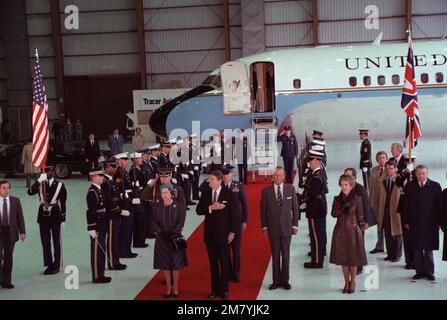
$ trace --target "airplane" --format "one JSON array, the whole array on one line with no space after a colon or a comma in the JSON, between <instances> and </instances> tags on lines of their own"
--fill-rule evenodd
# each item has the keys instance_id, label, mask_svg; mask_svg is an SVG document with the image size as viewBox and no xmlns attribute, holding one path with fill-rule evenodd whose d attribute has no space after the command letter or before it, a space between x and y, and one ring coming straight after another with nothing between
<instances>
[{"instance_id":1,"label":"airplane","mask_svg":"<svg viewBox=\"0 0 447 320\"><path fill-rule=\"evenodd\" d=\"M408 48L408 43L380 44L380 40L371 44L354 46L321 46L313 48L302 48L284 49L256 54L225 63L211 73L202 84L157 109L150 118L149 125L156 135L167 139L173 132L200 133L207 128L221 129L248 129L257 126L266 126L280 130L290 124L297 136L303 136L315 129L323 131L326 140L358 140L358 129L369 129L374 140L397 139L405 140L406 115L400 106ZM423 138L446 138L447 132L447 40L413 42L417 89ZM199 130L193 125L194 121L201 121Z\"/></svg>"}]
</instances>

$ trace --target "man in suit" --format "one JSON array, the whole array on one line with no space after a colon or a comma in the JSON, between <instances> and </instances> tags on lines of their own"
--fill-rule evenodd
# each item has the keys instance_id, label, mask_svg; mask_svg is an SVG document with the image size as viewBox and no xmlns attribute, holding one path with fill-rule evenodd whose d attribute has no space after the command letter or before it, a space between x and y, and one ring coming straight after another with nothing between
<instances>
[{"instance_id":1,"label":"man in suit","mask_svg":"<svg viewBox=\"0 0 447 320\"><path fill-rule=\"evenodd\" d=\"M238 222L235 238L230 244L231 254L230 256L231 260L231 277L232 281L237 283L240 282L240 273L241 257L240 259L241 245L242 231L245 231L247 227L248 217L248 203L246 193L243 184L240 182L233 180L233 166L227 165L222 168L223 180L224 186L229 190L230 190L235 202L235 208L238 218Z\"/></svg>"},{"instance_id":2,"label":"man in suit","mask_svg":"<svg viewBox=\"0 0 447 320\"><path fill-rule=\"evenodd\" d=\"M91 132L88 139L85 143L85 144L84 148L86 157L86 161L88 165L88 169L97 168L98 166L98 160L100 156L100 149L98 141L95 139L95 135Z\"/></svg>"},{"instance_id":3,"label":"man in suit","mask_svg":"<svg viewBox=\"0 0 447 320\"><path fill-rule=\"evenodd\" d=\"M66 215L66 206L67 192L63 183L54 178L54 166L45 166L45 173L41 174L37 182L32 185L28 190L28 195L39 195L40 202L37 221L39 224L40 234L43 251L44 266L46 267L44 274L49 275L58 273L61 267L62 249L61 233L65 227ZM54 258L51 248L51 239L52 239L54 251Z\"/></svg>"},{"instance_id":4,"label":"man in suit","mask_svg":"<svg viewBox=\"0 0 447 320\"><path fill-rule=\"evenodd\" d=\"M112 156L114 156L118 154L123 153L123 149L124 141L122 135L120 134L118 129L113 130L113 134L109 135L108 140L108 145L111 151Z\"/></svg>"},{"instance_id":5,"label":"man in suit","mask_svg":"<svg viewBox=\"0 0 447 320\"><path fill-rule=\"evenodd\" d=\"M360 156L360 168L362 172L363 180L363 185L366 189L369 195L370 193L369 181L370 177L370 170L372 166L371 155L371 144L368 138L368 134L369 130L365 129L359 129L359 136L361 141Z\"/></svg>"},{"instance_id":6,"label":"man in suit","mask_svg":"<svg viewBox=\"0 0 447 320\"><path fill-rule=\"evenodd\" d=\"M109 283L112 279L104 275L105 267L106 254L105 250L106 246L107 218L106 206L104 196L101 187L104 181L103 171L97 168L90 170L89 175L92 184L91 185L87 193L86 199L87 203L87 229L90 236L91 244L91 260L92 282L95 283Z\"/></svg>"},{"instance_id":7,"label":"man in suit","mask_svg":"<svg viewBox=\"0 0 447 320\"><path fill-rule=\"evenodd\" d=\"M262 191L261 202L261 225L264 236L269 238L271 252L272 256L273 278L273 283L269 286L269 290L274 290L281 287L287 290L291 289L289 281L290 247L292 235L298 234L298 202L295 189L292 185L285 184L285 171L283 167L277 167L274 173L273 178L274 184L266 188Z\"/></svg>"},{"instance_id":8,"label":"man in suit","mask_svg":"<svg viewBox=\"0 0 447 320\"><path fill-rule=\"evenodd\" d=\"M402 245L403 241L402 236L402 229L400 213L397 210L400 197L400 188L395 184L396 170L396 162L390 159L386 164L386 169L385 174L380 179L379 188L378 228L384 231L385 235L387 254L386 261L396 262L400 261L402 254Z\"/></svg>"},{"instance_id":9,"label":"man in suit","mask_svg":"<svg viewBox=\"0 0 447 320\"><path fill-rule=\"evenodd\" d=\"M20 199L9 195L11 187L8 181L2 180L0 183L0 226L0 282L3 288L10 289L14 288L14 286L11 282L13 263L13 253L15 244L19 239L23 242L26 238L25 224Z\"/></svg>"},{"instance_id":10,"label":"man in suit","mask_svg":"<svg viewBox=\"0 0 447 320\"><path fill-rule=\"evenodd\" d=\"M277 138L277 142L282 142L281 156L283 159L286 177L286 183L293 183L292 179L294 166L294 161L298 154L298 143L296 138L292 131L292 127L288 126L287 125Z\"/></svg>"},{"instance_id":11,"label":"man in suit","mask_svg":"<svg viewBox=\"0 0 447 320\"><path fill-rule=\"evenodd\" d=\"M379 204L380 184L380 179L385 176L385 166L388 160L388 154L384 151L379 151L376 155L376 159L377 165L371 169L370 197L371 206L376 217L376 221L378 221ZM377 231L377 235L378 239L374 249L370 251L370 254L374 254L384 252L384 232L383 228L378 227Z\"/></svg>"},{"instance_id":12,"label":"man in suit","mask_svg":"<svg viewBox=\"0 0 447 320\"><path fill-rule=\"evenodd\" d=\"M405 158L403 155L403 147L401 144L397 143L393 143L391 146L391 152L392 156L389 161L393 161L398 171L401 171L405 169L406 167L405 162Z\"/></svg>"},{"instance_id":13,"label":"man in suit","mask_svg":"<svg viewBox=\"0 0 447 320\"><path fill-rule=\"evenodd\" d=\"M214 171L209 174L208 178L209 188L201 196L198 204L196 208L196 214L205 216L204 235L204 239L207 249L209 259L211 274L211 293L208 298L212 299L219 295L224 299L228 298L228 285L230 274L229 249L228 247L234 239L240 219L237 215L236 206L235 202L230 190L223 186L222 181L223 179L221 171Z\"/></svg>"},{"instance_id":14,"label":"man in suit","mask_svg":"<svg viewBox=\"0 0 447 320\"><path fill-rule=\"evenodd\" d=\"M415 170L417 179L407 184L404 189L405 197L404 214L403 218L404 226L410 232L410 240L413 246L416 273L413 277L414 281L425 277L431 281L435 281L434 270L433 250L439 250L439 229L441 225L441 204L442 190L440 184L428 178L428 168L423 165L418 165Z\"/></svg>"}]
</instances>

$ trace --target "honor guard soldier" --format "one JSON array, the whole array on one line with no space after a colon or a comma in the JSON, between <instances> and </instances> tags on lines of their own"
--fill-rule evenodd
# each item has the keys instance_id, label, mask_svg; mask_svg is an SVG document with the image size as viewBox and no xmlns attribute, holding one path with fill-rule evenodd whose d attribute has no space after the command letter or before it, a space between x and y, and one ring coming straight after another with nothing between
<instances>
[{"instance_id":1,"label":"honor guard soldier","mask_svg":"<svg viewBox=\"0 0 447 320\"><path fill-rule=\"evenodd\" d=\"M112 278L104 276L106 255L105 249L106 243L107 223L108 221L105 201L101 186L104 181L103 173L99 168L89 170L89 176L92 183L86 195L87 205L87 227L91 242L91 259L92 281L94 283L110 283Z\"/></svg>"},{"instance_id":2,"label":"honor guard soldier","mask_svg":"<svg viewBox=\"0 0 447 320\"><path fill-rule=\"evenodd\" d=\"M248 217L248 203L244 185L240 182L233 180L233 166L227 165L222 168L223 179L223 183L226 188L231 191L234 200L237 220L236 225L237 227L234 239L230 244L230 252L231 280L236 283L240 282L240 273L241 259L240 255L241 251L241 246L242 232L246 230Z\"/></svg>"},{"instance_id":3,"label":"honor guard soldier","mask_svg":"<svg viewBox=\"0 0 447 320\"><path fill-rule=\"evenodd\" d=\"M155 173L156 174L158 170L159 166L159 159L161 152L160 148L160 144L157 144L149 147L150 153L150 157L149 162L151 163Z\"/></svg>"},{"instance_id":4,"label":"honor guard soldier","mask_svg":"<svg viewBox=\"0 0 447 320\"><path fill-rule=\"evenodd\" d=\"M145 187L141 195L141 199L144 201L149 201L153 204L162 201L160 190L160 185L168 183L172 184L174 188L172 192L176 201L182 202L183 206L187 207L184 194L183 189L174 182L172 178L172 169L168 168L159 168L158 173L156 179L150 181L149 185Z\"/></svg>"},{"instance_id":5,"label":"honor guard soldier","mask_svg":"<svg viewBox=\"0 0 447 320\"><path fill-rule=\"evenodd\" d=\"M361 141L360 156L360 168L362 171L363 180L363 184L367 191L369 196L370 192L369 184L370 176L370 170L372 166L371 153L372 152L371 148L371 144L368 138L368 134L369 130L363 129L359 129L359 136Z\"/></svg>"},{"instance_id":6,"label":"honor guard soldier","mask_svg":"<svg viewBox=\"0 0 447 320\"><path fill-rule=\"evenodd\" d=\"M321 162L324 155L321 152L310 149L308 157L308 166L311 172L309 179L306 184L306 193L307 197L306 202L306 216L309 220L309 224L311 243L311 262L304 263L304 267L314 269L319 268L323 268L324 257L326 254L326 244L327 240L326 233L326 222L327 208L326 195L328 192L327 181L321 167Z\"/></svg>"},{"instance_id":7,"label":"honor guard soldier","mask_svg":"<svg viewBox=\"0 0 447 320\"><path fill-rule=\"evenodd\" d=\"M237 161L239 181L245 185L248 183L248 160L251 156L251 150L249 146L247 137L244 134L244 129L238 129L239 131L236 137L233 138L234 152L234 157Z\"/></svg>"},{"instance_id":8,"label":"honor guard soldier","mask_svg":"<svg viewBox=\"0 0 447 320\"><path fill-rule=\"evenodd\" d=\"M286 126L279 136L277 137L277 141L282 143L281 156L283 159L284 166L286 173L286 183L293 183L292 179L294 166L294 161L298 154L298 144L297 140L295 136L292 132L292 128L290 126Z\"/></svg>"},{"instance_id":9,"label":"honor guard soldier","mask_svg":"<svg viewBox=\"0 0 447 320\"><path fill-rule=\"evenodd\" d=\"M133 229L133 217L131 210L132 183L129 175L126 170L129 158L127 153L120 153L115 156L118 166L115 174L114 179L119 191L121 214L121 224L119 238L119 246L120 258L134 258L139 255L131 252Z\"/></svg>"},{"instance_id":10,"label":"honor guard soldier","mask_svg":"<svg viewBox=\"0 0 447 320\"><path fill-rule=\"evenodd\" d=\"M156 172L156 171L153 165L150 161L150 148L146 148L142 150L141 149L142 157L142 162L141 166L140 166L144 176L145 180L148 181L154 178L155 178Z\"/></svg>"},{"instance_id":11,"label":"honor guard soldier","mask_svg":"<svg viewBox=\"0 0 447 320\"><path fill-rule=\"evenodd\" d=\"M174 168L174 166L170 160L170 152L172 148L176 141L176 139L172 139L161 143L161 151L158 164L160 169L161 168Z\"/></svg>"},{"instance_id":12,"label":"honor guard soldier","mask_svg":"<svg viewBox=\"0 0 447 320\"><path fill-rule=\"evenodd\" d=\"M141 167L147 184L156 177L157 170L158 164L158 157L152 158L151 152L152 154L153 150L159 151L160 145L158 144L142 150L143 155L143 159ZM154 216L153 213L151 203L147 201L142 201L142 205L144 209L145 221L145 228L146 238L155 238L153 227Z\"/></svg>"},{"instance_id":13,"label":"honor guard soldier","mask_svg":"<svg viewBox=\"0 0 447 320\"><path fill-rule=\"evenodd\" d=\"M410 230L404 227L404 217L406 213L404 207L405 200L405 196L404 189L407 184L413 181L417 181L417 179L414 168L415 167L416 155L413 153L411 156L411 161L408 153L405 153L404 158L404 169L398 170L396 177L396 184L401 190L401 194L399 200L397 211L400 213L402 226L402 232L404 245L405 263L406 263L405 268L408 270L415 269L414 250L414 246L411 240L410 234Z\"/></svg>"},{"instance_id":14,"label":"honor guard soldier","mask_svg":"<svg viewBox=\"0 0 447 320\"><path fill-rule=\"evenodd\" d=\"M189 160L189 139L184 140L178 140L176 145L177 155L180 162L174 167L176 168L179 185L182 187L185 196L186 206L197 204L191 200L192 180L194 172L193 173L192 166Z\"/></svg>"},{"instance_id":15,"label":"honor guard soldier","mask_svg":"<svg viewBox=\"0 0 447 320\"><path fill-rule=\"evenodd\" d=\"M309 146L308 150L312 149L317 150L324 154L322 161L323 166L326 167L327 165L327 155L325 150L326 146L326 142L324 138L323 137L323 132L317 130L313 130L312 139L310 142L310 146ZM319 148L315 148L315 146L319 146Z\"/></svg>"},{"instance_id":16,"label":"honor guard soldier","mask_svg":"<svg viewBox=\"0 0 447 320\"><path fill-rule=\"evenodd\" d=\"M197 134L190 135L189 155L190 163L192 167L193 174L192 175L192 199L198 201L199 199L199 184L200 176L202 169L200 149L200 146L197 138Z\"/></svg>"},{"instance_id":17,"label":"honor guard soldier","mask_svg":"<svg viewBox=\"0 0 447 320\"><path fill-rule=\"evenodd\" d=\"M118 188L113 178L116 172L116 160L112 158L105 161L104 166L104 182L101 187L105 203L106 211L108 220L107 241L108 268L111 270L123 270L128 267L124 264L120 264L119 243L119 235L121 224L121 208L119 207L120 197Z\"/></svg>"},{"instance_id":18,"label":"honor guard soldier","mask_svg":"<svg viewBox=\"0 0 447 320\"><path fill-rule=\"evenodd\" d=\"M45 173L42 173L37 181L29 188L27 194L32 195L39 194L40 203L38 213L38 217L37 221L40 229L40 234L43 251L44 266L46 267L44 274L47 275L58 273L62 264L62 246L61 233L65 227L66 215L66 203L67 193L64 184L54 178L54 166L45 166ZM52 238L54 253L54 259L51 248L51 240Z\"/></svg>"},{"instance_id":19,"label":"honor guard soldier","mask_svg":"<svg viewBox=\"0 0 447 320\"><path fill-rule=\"evenodd\" d=\"M145 214L144 207L141 201L140 197L141 193L146 185L147 185L147 181L141 168L142 160L142 153L137 152L130 155L131 159L133 160L133 164L129 172L130 177L132 185L132 210L134 219L133 224L133 248L144 248L148 246L145 242L146 237Z\"/></svg>"}]
</instances>

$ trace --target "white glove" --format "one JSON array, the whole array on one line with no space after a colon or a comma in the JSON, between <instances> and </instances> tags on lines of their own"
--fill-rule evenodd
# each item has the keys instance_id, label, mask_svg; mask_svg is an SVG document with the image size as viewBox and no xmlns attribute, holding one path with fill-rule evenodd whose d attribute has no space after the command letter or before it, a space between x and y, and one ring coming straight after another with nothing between
<instances>
[{"instance_id":1,"label":"white glove","mask_svg":"<svg viewBox=\"0 0 447 320\"><path fill-rule=\"evenodd\" d=\"M411 171L410 172L414 170L414 165L412 164L408 164L407 166L407 170Z\"/></svg>"},{"instance_id":2,"label":"white glove","mask_svg":"<svg viewBox=\"0 0 447 320\"><path fill-rule=\"evenodd\" d=\"M140 185L139 181L137 180L135 184L137 188L138 187L140 186Z\"/></svg>"},{"instance_id":3,"label":"white glove","mask_svg":"<svg viewBox=\"0 0 447 320\"><path fill-rule=\"evenodd\" d=\"M297 192L300 196L301 195L304 193L304 189L302 188L298 188Z\"/></svg>"},{"instance_id":4,"label":"white glove","mask_svg":"<svg viewBox=\"0 0 447 320\"><path fill-rule=\"evenodd\" d=\"M61 227L60 225L61 229L60 227L61 233L65 228L65 222L61 222Z\"/></svg>"},{"instance_id":5,"label":"white glove","mask_svg":"<svg viewBox=\"0 0 447 320\"><path fill-rule=\"evenodd\" d=\"M185 179L189 179L189 176L186 174L181 174L182 178Z\"/></svg>"},{"instance_id":6,"label":"white glove","mask_svg":"<svg viewBox=\"0 0 447 320\"><path fill-rule=\"evenodd\" d=\"M368 170L368 168L364 167L363 169L362 167L362 172L366 173Z\"/></svg>"},{"instance_id":7,"label":"white glove","mask_svg":"<svg viewBox=\"0 0 447 320\"><path fill-rule=\"evenodd\" d=\"M190 171L188 172L192 175L194 175L194 171Z\"/></svg>"},{"instance_id":8,"label":"white glove","mask_svg":"<svg viewBox=\"0 0 447 320\"><path fill-rule=\"evenodd\" d=\"M304 203L300 205L300 209L303 209L301 210L306 209L307 205L308 204Z\"/></svg>"},{"instance_id":9,"label":"white glove","mask_svg":"<svg viewBox=\"0 0 447 320\"><path fill-rule=\"evenodd\" d=\"M130 216L130 212L127 210L122 210L121 213L121 215L126 217L129 216Z\"/></svg>"},{"instance_id":10,"label":"white glove","mask_svg":"<svg viewBox=\"0 0 447 320\"><path fill-rule=\"evenodd\" d=\"M177 179L173 178L170 180L175 184L177 184Z\"/></svg>"},{"instance_id":11,"label":"white glove","mask_svg":"<svg viewBox=\"0 0 447 320\"><path fill-rule=\"evenodd\" d=\"M46 180L47 180L47 174L45 173L41 173L38 179L38 182L41 183Z\"/></svg>"},{"instance_id":12,"label":"white glove","mask_svg":"<svg viewBox=\"0 0 447 320\"><path fill-rule=\"evenodd\" d=\"M95 239L97 235L97 234L95 230L92 230L88 231L89 234L92 239Z\"/></svg>"}]
</instances>

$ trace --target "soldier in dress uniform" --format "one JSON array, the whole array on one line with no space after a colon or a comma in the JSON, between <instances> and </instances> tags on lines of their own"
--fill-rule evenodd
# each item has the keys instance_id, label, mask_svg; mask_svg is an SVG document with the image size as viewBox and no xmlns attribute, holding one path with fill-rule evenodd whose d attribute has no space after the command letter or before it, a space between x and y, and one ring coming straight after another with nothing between
<instances>
[{"instance_id":1,"label":"soldier in dress uniform","mask_svg":"<svg viewBox=\"0 0 447 320\"><path fill-rule=\"evenodd\" d=\"M129 172L130 177L132 186L132 206L131 206L134 219L133 222L133 248L144 248L148 246L145 242L146 237L145 214L144 206L140 199L140 195L147 183L145 176L141 168L142 160L142 153L136 152L130 155L130 156L133 161L133 164Z\"/></svg>"},{"instance_id":2,"label":"soldier in dress uniform","mask_svg":"<svg viewBox=\"0 0 447 320\"><path fill-rule=\"evenodd\" d=\"M158 170L159 164L159 159L161 152L160 148L160 144L156 144L149 147L150 153L150 157L149 162L151 163L155 173L155 175Z\"/></svg>"},{"instance_id":3,"label":"soldier in dress uniform","mask_svg":"<svg viewBox=\"0 0 447 320\"><path fill-rule=\"evenodd\" d=\"M119 250L121 258L134 258L139 255L131 252L133 229L133 216L131 211L132 203L132 182L128 173L126 170L129 158L127 152L115 155L118 167L115 174L114 179L119 191L121 214L121 224L119 236Z\"/></svg>"},{"instance_id":4,"label":"soldier in dress uniform","mask_svg":"<svg viewBox=\"0 0 447 320\"><path fill-rule=\"evenodd\" d=\"M98 168L90 169L89 176L92 183L86 195L87 205L87 229L90 236L91 244L91 259L92 281L94 283L109 283L112 279L104 275L105 267L106 254L105 250L106 244L107 224L108 220L105 199L101 187L104 181L103 171Z\"/></svg>"},{"instance_id":5,"label":"soldier in dress uniform","mask_svg":"<svg viewBox=\"0 0 447 320\"><path fill-rule=\"evenodd\" d=\"M116 161L113 157L104 162L104 182L101 186L101 190L104 198L108 221L107 240L107 246L108 268L111 270L123 270L128 267L124 264L120 264L119 243L119 236L121 224L121 209L119 206L120 197L118 188L113 178L116 172Z\"/></svg>"},{"instance_id":6,"label":"soldier in dress uniform","mask_svg":"<svg viewBox=\"0 0 447 320\"><path fill-rule=\"evenodd\" d=\"M39 225L41 241L43 250L43 256L45 269L44 274L47 275L58 273L62 265L62 244L61 233L65 227L66 215L66 203L67 193L64 184L54 178L54 167L50 166L45 166L45 173L42 173L37 181L28 189L27 194L32 195L39 194L40 203L38 211L38 217L37 221ZM54 257L51 248L51 238L53 243Z\"/></svg>"},{"instance_id":7,"label":"soldier in dress uniform","mask_svg":"<svg viewBox=\"0 0 447 320\"><path fill-rule=\"evenodd\" d=\"M152 146L142 150L143 155L143 159L141 167L146 181L148 184L150 180L155 179L157 171L158 163L158 158L159 157L155 156L154 161L151 155L152 150L159 151L160 146L159 144ZM145 215L145 226L146 238L155 238L153 226L154 222L154 215L151 203L147 201L142 201L142 205L144 209Z\"/></svg>"},{"instance_id":8,"label":"soldier in dress uniform","mask_svg":"<svg viewBox=\"0 0 447 320\"><path fill-rule=\"evenodd\" d=\"M239 132L237 136L233 138L234 152L234 157L237 161L239 181L240 182L246 185L248 182L248 160L251 155L251 150L248 143L248 138L244 134L244 130L239 128Z\"/></svg>"},{"instance_id":9,"label":"soldier in dress uniform","mask_svg":"<svg viewBox=\"0 0 447 320\"><path fill-rule=\"evenodd\" d=\"M190 163L192 166L193 175L192 173L192 199L198 201L199 199L199 184L200 176L202 169L201 157L200 150L200 146L197 138L197 134L190 135L189 155Z\"/></svg>"},{"instance_id":10,"label":"soldier in dress uniform","mask_svg":"<svg viewBox=\"0 0 447 320\"><path fill-rule=\"evenodd\" d=\"M310 142L307 150L311 150L313 146L316 151L317 149L318 150L324 154L322 161L323 166L326 167L327 165L327 155L325 149L326 145L326 141L323 137L323 132L318 130L313 130L312 139ZM315 146L320 146L320 148L316 149L315 148Z\"/></svg>"},{"instance_id":11,"label":"soldier in dress uniform","mask_svg":"<svg viewBox=\"0 0 447 320\"><path fill-rule=\"evenodd\" d=\"M327 208L326 195L328 192L326 176L321 168L321 164L324 154L320 152L310 149L308 156L308 166L311 172L310 176L306 182L306 216L309 221L311 244L311 261L304 263L304 267L314 269L319 268L323 268L324 257L326 254L326 244L327 240L326 231L326 224Z\"/></svg>"},{"instance_id":12,"label":"soldier in dress uniform","mask_svg":"<svg viewBox=\"0 0 447 320\"><path fill-rule=\"evenodd\" d=\"M186 208L186 202L185 198L184 193L181 187L176 184L173 180L172 175L172 169L168 168L159 168L158 173L155 179L151 180L147 186L146 186L141 194L141 200L146 201L150 201L152 204L162 201L159 185L163 184L170 183L175 187L172 191L175 200L182 203Z\"/></svg>"},{"instance_id":13,"label":"soldier in dress uniform","mask_svg":"<svg viewBox=\"0 0 447 320\"><path fill-rule=\"evenodd\" d=\"M282 142L281 156L283 159L284 166L286 174L286 183L293 183L292 179L294 166L294 161L298 154L298 143L296 138L292 131L292 127L288 126L287 125L277 138L277 142Z\"/></svg>"},{"instance_id":14,"label":"soldier in dress uniform","mask_svg":"<svg viewBox=\"0 0 447 320\"><path fill-rule=\"evenodd\" d=\"M414 169L415 165L416 155L412 153L410 165L410 157L407 152L404 156L404 162L405 168L397 171L396 178L396 185L401 188L401 194L397 210L400 213L402 226L404 226L404 215L406 214L404 209L405 197L404 189L407 184L413 181L416 181L417 179ZM407 228L403 227L402 229L402 233L404 245L405 263L405 269L410 270L415 268L414 251L410 236L410 232Z\"/></svg>"},{"instance_id":15,"label":"soldier in dress uniform","mask_svg":"<svg viewBox=\"0 0 447 320\"><path fill-rule=\"evenodd\" d=\"M240 282L240 276L241 256L240 258L241 248L242 232L246 230L248 219L248 202L244 186L241 182L233 180L233 166L227 165L222 168L223 179L223 183L226 188L230 190L234 200L237 220L237 227L235 236L233 240L230 244L230 263L231 267L230 272L231 280L236 283Z\"/></svg>"},{"instance_id":16,"label":"soldier in dress uniform","mask_svg":"<svg viewBox=\"0 0 447 320\"><path fill-rule=\"evenodd\" d=\"M369 196L370 192L369 182L370 180L370 170L372 166L371 153L372 151L371 144L368 138L368 134L369 130L365 129L359 129L359 136L361 141L360 156L360 168L362 171L363 180L363 184L367 191Z\"/></svg>"},{"instance_id":17,"label":"soldier in dress uniform","mask_svg":"<svg viewBox=\"0 0 447 320\"><path fill-rule=\"evenodd\" d=\"M172 139L161 143L161 151L158 164L159 168L174 168L174 166L171 161L170 158L170 152L173 146L176 142L176 139Z\"/></svg>"}]
</instances>

